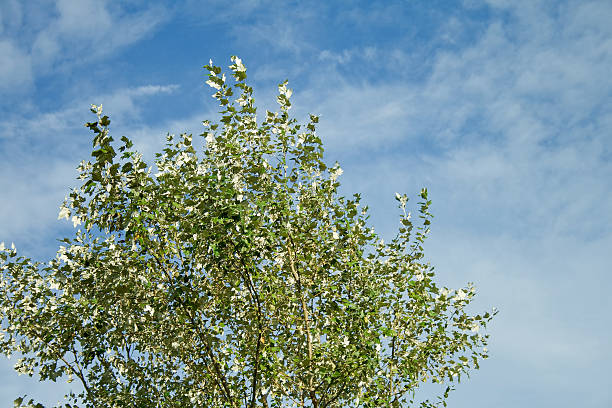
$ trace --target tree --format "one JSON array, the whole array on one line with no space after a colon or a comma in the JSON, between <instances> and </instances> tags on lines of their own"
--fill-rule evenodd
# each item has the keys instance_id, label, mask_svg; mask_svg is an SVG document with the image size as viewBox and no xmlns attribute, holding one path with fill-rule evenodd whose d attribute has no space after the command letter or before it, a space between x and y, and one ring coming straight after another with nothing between
<instances>
[{"instance_id":1,"label":"tree","mask_svg":"<svg viewBox=\"0 0 612 408\"><path fill-rule=\"evenodd\" d=\"M79 379L83 391L69 394L64 407L282 407L407 406L420 383L427 380L449 385L437 401L444 404L453 383L487 357L486 338L478 332L495 314L470 315L464 310L475 294L472 285L455 291L435 285L433 267L424 261L423 245L431 220L427 190L420 191L419 223L414 224L406 209L408 196L395 194L401 211L399 233L387 244L367 224L367 207L361 207L358 193L349 199L338 195L340 166L328 167L323 161L322 140L315 134L316 115L304 127L289 116L291 90L286 81L279 86L280 113L267 112L262 123L258 125L251 87L246 84L246 69L239 58L232 57L232 82L210 61L208 82L221 106L221 125L205 121L203 154L195 149L191 135L168 136L165 149L156 155L156 175L124 135L117 151L101 106L91 105L97 120L85 125L93 132L92 161L82 161L78 168L83 185L72 190L60 210L59 218L71 219L78 229L73 237L63 239L56 257L44 264L17 255L16 249L0 246L2 339L1 352L22 355L14 368L21 373L53 381L62 376ZM16 406L25 406L23 397L16 399Z\"/></svg>"}]
</instances>

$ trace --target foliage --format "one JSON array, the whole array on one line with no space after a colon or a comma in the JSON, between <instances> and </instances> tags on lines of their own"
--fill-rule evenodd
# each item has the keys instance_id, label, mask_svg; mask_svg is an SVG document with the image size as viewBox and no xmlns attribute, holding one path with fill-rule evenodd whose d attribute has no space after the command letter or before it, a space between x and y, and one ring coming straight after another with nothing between
<instances>
[{"instance_id":1,"label":"foliage","mask_svg":"<svg viewBox=\"0 0 612 408\"><path fill-rule=\"evenodd\" d=\"M58 216L71 220L78 229L73 237L64 239L55 258L44 264L17 255L15 248L0 247L2 340L0 351L22 355L15 367L18 372L53 381L62 376L79 379L83 391L69 394L65 407L281 407L408 406L422 381L450 384L438 401L444 404L452 384L486 357L486 337L477 332L492 318L492 314L470 315L464 310L475 293L471 285L458 291L436 286L432 267L424 261L423 245L431 220L427 190L420 191L419 223L413 224L405 195L396 195L401 211L399 232L391 242L385 244L367 224L367 207L361 207L358 193L349 199L337 195L342 168L324 164L322 141L315 133L316 115L304 127L289 116L291 91L285 82L279 86L280 113L266 112L263 122L258 125L251 87L245 84L246 69L239 58L232 57L232 83L210 61L208 82L221 106L220 125L205 121L203 154L198 154L190 135L168 136L166 148L156 155L156 175L133 148L133 143L123 136L117 152L101 107L91 106L97 120L85 125L94 132L92 159L79 164L81 186L71 191Z\"/></svg>"}]
</instances>

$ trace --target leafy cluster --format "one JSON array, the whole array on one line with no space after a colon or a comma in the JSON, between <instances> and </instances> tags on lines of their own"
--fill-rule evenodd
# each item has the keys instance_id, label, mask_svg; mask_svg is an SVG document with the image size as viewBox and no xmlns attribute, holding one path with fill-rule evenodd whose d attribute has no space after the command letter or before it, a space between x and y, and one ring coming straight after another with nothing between
<instances>
[{"instance_id":1,"label":"leafy cluster","mask_svg":"<svg viewBox=\"0 0 612 408\"><path fill-rule=\"evenodd\" d=\"M64 239L56 257L44 264L17 255L17 251L0 246L0 315L2 319L0 352L22 356L14 367L18 372L53 381L63 376L80 380L82 391L68 395L64 407L346 407L409 406L420 383L427 381L452 384L486 357L486 338L478 332L492 318L492 314L470 315L464 309L475 294L471 286L454 291L436 286L432 267L424 261L423 244L431 220L427 190L421 190L418 226L406 210L407 196L396 194L401 210L399 234L387 244L368 225L367 207L361 207L358 193L349 199L337 195L342 168L324 164L322 141L315 133L316 115L304 127L289 116L291 91L285 82L279 86L279 113L267 112L261 124L257 121L252 88L246 84L246 69L239 58L233 57L231 85L218 66L208 65L209 83L221 107L220 124L205 123L203 154L199 154L190 135L168 136L166 147L155 158L156 175L125 136L118 147L109 133L110 121L99 106L91 106L97 120L85 125L94 132L92 159L79 164L81 186L72 190L60 211L60 218L71 219L78 229L74 237ZM438 401L445 405L450 385ZM18 397L16 407L26 404Z\"/></svg>"}]
</instances>

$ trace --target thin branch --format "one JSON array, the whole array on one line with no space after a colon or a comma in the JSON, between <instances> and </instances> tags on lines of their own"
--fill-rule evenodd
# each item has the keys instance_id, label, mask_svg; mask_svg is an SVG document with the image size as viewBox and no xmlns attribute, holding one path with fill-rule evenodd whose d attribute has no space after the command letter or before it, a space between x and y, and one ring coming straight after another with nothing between
<instances>
[{"instance_id":1,"label":"thin branch","mask_svg":"<svg viewBox=\"0 0 612 408\"><path fill-rule=\"evenodd\" d=\"M232 407L236 407L231 395L231 391L224 374L223 374L219 363L216 359L208 342L201 330L201 326L196 321L195 316L192 315L191 310L185 303L183 298L178 299L179 304L187 315L193 328L204 345L207 356L211 361L215 372L210 371L207 364L207 371L208 371L226 399ZM162 261L153 253L152 255L170 280L171 276Z\"/></svg>"},{"instance_id":2,"label":"thin branch","mask_svg":"<svg viewBox=\"0 0 612 408\"><path fill-rule=\"evenodd\" d=\"M318 408L318 401L312 383L313 361L312 338L309 325L309 316L306 302L305 300L300 278L295 267L295 254L289 246L288 248L290 259L290 266L293 277L297 284L300 297L304 321L304 327L306 334L308 353L309 376L308 380L309 382L308 386L309 386L310 397L315 408ZM293 245L293 241L290 235L288 235L292 245Z\"/></svg>"},{"instance_id":3,"label":"thin branch","mask_svg":"<svg viewBox=\"0 0 612 408\"><path fill-rule=\"evenodd\" d=\"M331 404L341 396L346 388L347 385L346 382L342 384L342 385L336 394L325 403L326 404L321 407L324 408L331 406L329 405Z\"/></svg>"},{"instance_id":4,"label":"thin branch","mask_svg":"<svg viewBox=\"0 0 612 408\"><path fill-rule=\"evenodd\" d=\"M219 363L215 357L213 352L208 342L201 330L201 326L196 322L195 317L191 314L191 310L184 304L183 299L179 299L180 304L186 313L193 327L196 331L205 348L207 354L212 363L216 375L213 377L218 386L222 391L232 407L237 407L231 396L231 391L224 374L223 374Z\"/></svg>"},{"instance_id":5,"label":"thin branch","mask_svg":"<svg viewBox=\"0 0 612 408\"><path fill-rule=\"evenodd\" d=\"M244 278L252 298L255 302L257 309L257 322L258 330L255 355L254 360L253 376L251 382L252 387L251 396L251 401L250 406L254 408L259 374L259 367L261 348L263 341L262 309L258 293L252 280L252 278L249 272L247 272L249 268L245 263L243 258L240 258L241 262L245 270L246 275Z\"/></svg>"},{"instance_id":6,"label":"thin branch","mask_svg":"<svg viewBox=\"0 0 612 408\"><path fill-rule=\"evenodd\" d=\"M71 368L75 375L79 378L85 389L88 395L91 399L94 404L95 404L95 400L94 395L87 383L81 367L78 362L77 355L77 353L74 347L74 343L72 343L71 346L71 350L73 354L75 359L74 364L76 365L77 369L77 370L72 369L72 366ZM63 357L59 357L65 362L66 364L66 359L65 361Z\"/></svg>"}]
</instances>

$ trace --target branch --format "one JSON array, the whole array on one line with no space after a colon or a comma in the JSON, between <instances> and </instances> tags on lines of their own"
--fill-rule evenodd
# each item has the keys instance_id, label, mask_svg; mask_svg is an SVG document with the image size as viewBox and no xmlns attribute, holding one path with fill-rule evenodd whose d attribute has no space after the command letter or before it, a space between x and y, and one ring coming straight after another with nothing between
<instances>
[{"instance_id":1,"label":"branch","mask_svg":"<svg viewBox=\"0 0 612 408\"><path fill-rule=\"evenodd\" d=\"M331 398L324 402L325 398L328 394L329 389L334 385L336 384L338 379L342 378L341 374L332 379L325 389L324 396L321 400L321 408L329 407L331 403L340 397L346 386L346 384L343 384L335 395ZM324 383L322 383L318 386L320 386Z\"/></svg>"},{"instance_id":2,"label":"branch","mask_svg":"<svg viewBox=\"0 0 612 408\"><path fill-rule=\"evenodd\" d=\"M302 310L304 318L304 328L306 333L306 337L308 350L308 362L310 374L309 377L309 385L310 397L315 408L317 408L319 404L313 387L312 380L313 367L312 366L312 357L313 353L312 348L312 338L309 325L309 318L307 306L305 301L300 279L295 267L295 259L294 252L288 247L290 258L290 264L293 277L297 284L301 302ZM290 235L288 236L293 246L293 241Z\"/></svg>"},{"instance_id":3,"label":"branch","mask_svg":"<svg viewBox=\"0 0 612 408\"><path fill-rule=\"evenodd\" d=\"M223 374L220 365L216 359L208 342L201 330L201 326L195 321L195 317L190 313L190 309L184 304L183 299L179 299L179 302L185 311L193 327L196 331L205 348L207 354L213 365L215 373L214 379L218 386L231 406L236 408L236 405L232 399L231 392L227 380Z\"/></svg>"},{"instance_id":4,"label":"branch","mask_svg":"<svg viewBox=\"0 0 612 408\"><path fill-rule=\"evenodd\" d=\"M250 273L246 272L243 278L247 286L252 299L254 300L257 308L257 318L258 332L257 336L253 375L251 382L252 386L250 407L254 408L255 406L256 391L258 385L259 367L261 348L263 341L263 331L262 318L263 316L261 302L257 291L251 277ZM243 258L239 258L245 271L249 270Z\"/></svg>"},{"instance_id":5,"label":"branch","mask_svg":"<svg viewBox=\"0 0 612 408\"><path fill-rule=\"evenodd\" d=\"M88 385L83 373L82 369L79 364L77 357L77 353L74 347L74 343L71 344L71 350L73 354L75 359L74 363L78 370L74 370L69 364L69 366L74 373L79 378L92 402L95 404L95 400L94 395ZM60 357L64 363L68 364L64 358L61 355Z\"/></svg>"},{"instance_id":6,"label":"branch","mask_svg":"<svg viewBox=\"0 0 612 408\"><path fill-rule=\"evenodd\" d=\"M226 379L222 372L221 368L210 347L207 340L201 330L201 326L196 322L195 317L191 314L191 309L187 306L182 298L178 298L179 305L181 306L188 317L191 324L204 346L207 356L211 360L214 370L212 373L207 364L206 366L207 370L211 375L216 384L220 388L221 392L232 407L237 407L232 399L232 398L230 389ZM171 282L171 276L160 259L153 253L152 255L168 278Z\"/></svg>"}]
</instances>

